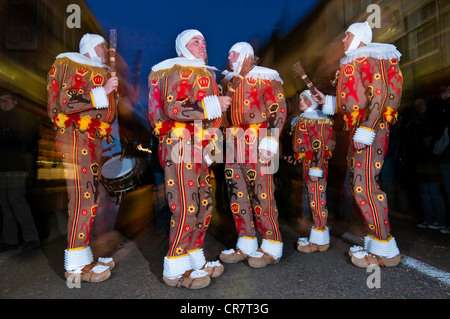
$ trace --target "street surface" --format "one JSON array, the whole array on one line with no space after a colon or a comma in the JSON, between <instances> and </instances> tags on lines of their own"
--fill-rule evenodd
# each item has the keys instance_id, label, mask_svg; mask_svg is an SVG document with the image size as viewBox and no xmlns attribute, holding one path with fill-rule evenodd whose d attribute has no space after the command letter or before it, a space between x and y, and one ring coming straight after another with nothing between
<instances>
[{"instance_id":1,"label":"street surface","mask_svg":"<svg viewBox=\"0 0 450 319\"><path fill-rule=\"evenodd\" d=\"M160 299L161 303L152 301L151 305L167 307L167 299L177 300L170 311L174 313L185 311L194 305L206 305L211 303L224 312L225 302L256 303L263 316L261 305L267 303L273 315L274 308L298 307L295 299L448 299L450 291L450 235L434 230L417 228L415 218L391 211L391 226L401 252L404 256L402 264L394 268L380 268L369 271L352 265L348 256L349 247L355 244L361 244L364 235L363 222L359 216L343 219L330 216L328 223L331 231L331 247L324 253L303 254L295 250L298 237L308 235L312 220L308 217L279 217L284 245L283 257L279 263L262 269L253 269L243 262L236 264L225 264L225 273L220 277L212 280L210 286L200 290L191 290L166 286L162 281L163 260L168 246L168 235L155 230L155 216L152 209L142 208L142 200L147 201L152 191L144 188L126 194L128 209L119 213L117 230L101 236L91 244L94 253L108 253L114 257L116 264L108 281L95 284L82 282L80 287L69 288L64 277L63 252L66 247L65 230L66 213L60 211L48 214L49 235L39 248L26 252L15 250L0 254L0 299ZM206 257L212 260L217 259L221 250L233 248L237 239L230 214L216 211L209 229L204 248ZM194 307L191 311L200 310Z\"/></svg>"}]
</instances>

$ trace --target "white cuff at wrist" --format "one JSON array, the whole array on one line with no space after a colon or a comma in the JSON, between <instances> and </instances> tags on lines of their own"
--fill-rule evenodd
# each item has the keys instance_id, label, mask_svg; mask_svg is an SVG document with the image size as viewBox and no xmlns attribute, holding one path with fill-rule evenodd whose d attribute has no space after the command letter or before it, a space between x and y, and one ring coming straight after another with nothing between
<instances>
[{"instance_id":1,"label":"white cuff at wrist","mask_svg":"<svg viewBox=\"0 0 450 319\"><path fill-rule=\"evenodd\" d=\"M105 90L104 87L100 86L95 88L90 91L91 98L94 108L98 109L102 109L108 107L109 103L107 95Z\"/></svg>"},{"instance_id":2,"label":"white cuff at wrist","mask_svg":"<svg viewBox=\"0 0 450 319\"><path fill-rule=\"evenodd\" d=\"M375 137L375 132L372 130L368 128L362 127L358 127L360 128L357 128L353 137L353 140L363 143L370 146L372 144Z\"/></svg>"},{"instance_id":3,"label":"white cuff at wrist","mask_svg":"<svg viewBox=\"0 0 450 319\"><path fill-rule=\"evenodd\" d=\"M204 154L203 157L208 167L211 166L211 165L213 162L212 158L207 154Z\"/></svg>"},{"instance_id":4,"label":"white cuff at wrist","mask_svg":"<svg viewBox=\"0 0 450 319\"><path fill-rule=\"evenodd\" d=\"M260 143L258 147L260 151L261 149L268 151L269 151L273 154L276 154L278 151L278 142L275 138L269 137L266 137L262 138Z\"/></svg>"},{"instance_id":5,"label":"white cuff at wrist","mask_svg":"<svg viewBox=\"0 0 450 319\"><path fill-rule=\"evenodd\" d=\"M308 172L309 176L317 177L319 178L323 177L323 170L319 168L314 167L310 167Z\"/></svg>"},{"instance_id":6,"label":"white cuff at wrist","mask_svg":"<svg viewBox=\"0 0 450 319\"><path fill-rule=\"evenodd\" d=\"M211 95L204 97L202 101L204 108L205 117L210 120L215 119L221 116L222 114L220 105L218 97L214 95Z\"/></svg>"},{"instance_id":7,"label":"white cuff at wrist","mask_svg":"<svg viewBox=\"0 0 450 319\"><path fill-rule=\"evenodd\" d=\"M334 115L336 107L336 97L331 95L326 95L325 98L325 103L324 103L322 108L322 112L327 115Z\"/></svg>"}]
</instances>

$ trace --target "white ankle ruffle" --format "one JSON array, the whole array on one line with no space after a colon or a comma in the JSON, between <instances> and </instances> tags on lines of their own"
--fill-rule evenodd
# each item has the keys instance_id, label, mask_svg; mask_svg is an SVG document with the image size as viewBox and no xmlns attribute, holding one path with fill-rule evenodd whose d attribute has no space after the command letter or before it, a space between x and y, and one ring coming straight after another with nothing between
<instances>
[{"instance_id":1,"label":"white ankle ruffle","mask_svg":"<svg viewBox=\"0 0 450 319\"><path fill-rule=\"evenodd\" d=\"M265 239L262 240L261 248L264 252L268 254L274 258L277 259L281 258L283 250L283 243L281 242L276 242Z\"/></svg>"},{"instance_id":2,"label":"white ankle ruffle","mask_svg":"<svg viewBox=\"0 0 450 319\"><path fill-rule=\"evenodd\" d=\"M171 280L178 278L179 278L187 271L191 269L192 269L190 256L187 254L180 257L170 258L166 256L165 255L164 262L163 273L164 277L165 277Z\"/></svg>"},{"instance_id":3,"label":"white ankle ruffle","mask_svg":"<svg viewBox=\"0 0 450 319\"><path fill-rule=\"evenodd\" d=\"M64 256L65 261L64 266L67 272L72 273L81 273L82 268L87 265L93 262L93 255L90 246L80 249L70 250L65 249L65 258Z\"/></svg>"}]
</instances>

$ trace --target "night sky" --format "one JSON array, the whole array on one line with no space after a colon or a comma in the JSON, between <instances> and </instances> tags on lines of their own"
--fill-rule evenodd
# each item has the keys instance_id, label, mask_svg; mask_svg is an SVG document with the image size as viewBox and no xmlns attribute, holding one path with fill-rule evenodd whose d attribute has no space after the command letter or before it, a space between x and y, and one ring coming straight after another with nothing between
<instances>
[{"instance_id":1,"label":"night sky","mask_svg":"<svg viewBox=\"0 0 450 319\"><path fill-rule=\"evenodd\" d=\"M197 29L203 34L207 42L208 64L216 67L221 70L225 68L229 50L234 43L242 41L249 42L253 46L255 51L267 44L274 34L281 37L287 33L313 10L318 0L284 0L208 1L204 0L186 1L175 0L169 1L155 1L129 0L125 1L111 0L86 0L108 36L110 28L117 29L118 39L118 51L123 57L129 66L133 68L138 51L142 49L142 64L139 81L141 88L146 88L148 75L152 66L166 59L176 57L175 40L178 34L187 29ZM146 98L146 92L141 92L141 100Z\"/></svg>"}]
</instances>

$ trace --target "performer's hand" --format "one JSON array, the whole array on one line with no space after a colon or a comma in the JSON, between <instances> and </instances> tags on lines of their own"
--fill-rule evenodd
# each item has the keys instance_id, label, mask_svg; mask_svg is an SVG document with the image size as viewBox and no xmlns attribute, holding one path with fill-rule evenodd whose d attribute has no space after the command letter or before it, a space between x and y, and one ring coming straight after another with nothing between
<instances>
[{"instance_id":1,"label":"performer's hand","mask_svg":"<svg viewBox=\"0 0 450 319\"><path fill-rule=\"evenodd\" d=\"M324 104L325 102L325 95L317 89L316 88L317 95L315 95L311 94L312 98L314 101L315 102L319 104Z\"/></svg>"},{"instance_id":2,"label":"performer's hand","mask_svg":"<svg viewBox=\"0 0 450 319\"><path fill-rule=\"evenodd\" d=\"M112 76L112 77L108 79L104 86L103 86L107 95L116 90L118 86L119 81L118 77L114 76Z\"/></svg>"},{"instance_id":3,"label":"performer's hand","mask_svg":"<svg viewBox=\"0 0 450 319\"><path fill-rule=\"evenodd\" d=\"M274 155L273 153L269 151L264 149L260 149L260 156L265 159L268 160Z\"/></svg>"},{"instance_id":4,"label":"performer's hand","mask_svg":"<svg viewBox=\"0 0 450 319\"><path fill-rule=\"evenodd\" d=\"M318 180L318 177L313 176L309 176L310 181L315 182L319 181Z\"/></svg>"},{"instance_id":5,"label":"performer's hand","mask_svg":"<svg viewBox=\"0 0 450 319\"><path fill-rule=\"evenodd\" d=\"M227 111L228 108L231 103L232 98L228 96L218 96L221 109L222 113L223 112Z\"/></svg>"},{"instance_id":6,"label":"performer's hand","mask_svg":"<svg viewBox=\"0 0 450 319\"><path fill-rule=\"evenodd\" d=\"M367 148L367 145L363 143L353 140L353 143L356 150L361 150L365 148L366 146Z\"/></svg>"}]
</instances>

